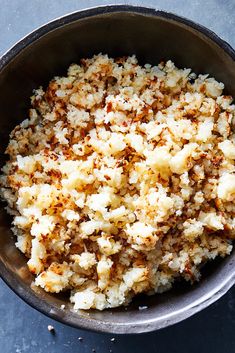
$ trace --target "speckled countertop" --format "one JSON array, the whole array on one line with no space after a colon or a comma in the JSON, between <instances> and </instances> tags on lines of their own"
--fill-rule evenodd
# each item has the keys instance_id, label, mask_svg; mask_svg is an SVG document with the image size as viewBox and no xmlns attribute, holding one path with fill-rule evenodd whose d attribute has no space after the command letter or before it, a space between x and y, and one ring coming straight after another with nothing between
<instances>
[{"instance_id":1,"label":"speckled countertop","mask_svg":"<svg viewBox=\"0 0 235 353\"><path fill-rule=\"evenodd\" d=\"M71 328L51 320L28 306L20 299L0 280L0 353L104 353L179 353L231 353L235 352L235 287L231 290L220 300L202 312L181 323L154 333L135 336L117 336L91 333ZM144 5L176 13L189 18L204 25L214 31L235 48L235 0L150 0L146 1L68 0L0 0L0 55L23 36L48 21L64 14L84 8L98 5L117 4L123 3ZM55 329L54 334L48 331L48 325L52 325Z\"/></svg>"}]
</instances>

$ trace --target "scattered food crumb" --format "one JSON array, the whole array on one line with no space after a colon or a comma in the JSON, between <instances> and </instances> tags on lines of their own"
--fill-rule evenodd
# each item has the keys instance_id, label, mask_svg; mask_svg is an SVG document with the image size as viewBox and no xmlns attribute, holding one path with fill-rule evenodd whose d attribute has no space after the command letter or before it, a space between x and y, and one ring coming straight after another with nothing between
<instances>
[{"instance_id":1,"label":"scattered food crumb","mask_svg":"<svg viewBox=\"0 0 235 353\"><path fill-rule=\"evenodd\" d=\"M139 306L138 310L139 309L140 310L144 310L148 309L148 306Z\"/></svg>"},{"instance_id":2,"label":"scattered food crumb","mask_svg":"<svg viewBox=\"0 0 235 353\"><path fill-rule=\"evenodd\" d=\"M48 331L54 333L55 331L54 327L52 325L48 325Z\"/></svg>"},{"instance_id":3,"label":"scattered food crumb","mask_svg":"<svg viewBox=\"0 0 235 353\"><path fill-rule=\"evenodd\" d=\"M83 341L83 337L79 337L78 339L79 341Z\"/></svg>"},{"instance_id":4,"label":"scattered food crumb","mask_svg":"<svg viewBox=\"0 0 235 353\"><path fill-rule=\"evenodd\" d=\"M61 306L62 311L63 310L65 309L65 305L63 303Z\"/></svg>"},{"instance_id":5,"label":"scattered food crumb","mask_svg":"<svg viewBox=\"0 0 235 353\"><path fill-rule=\"evenodd\" d=\"M114 337L110 339L111 342L115 342L115 338Z\"/></svg>"}]
</instances>

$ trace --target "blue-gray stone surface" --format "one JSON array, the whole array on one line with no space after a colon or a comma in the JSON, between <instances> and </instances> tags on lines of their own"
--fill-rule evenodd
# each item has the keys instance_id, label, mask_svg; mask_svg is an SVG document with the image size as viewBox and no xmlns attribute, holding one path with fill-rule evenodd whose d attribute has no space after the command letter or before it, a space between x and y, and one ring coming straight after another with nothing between
<instances>
[{"instance_id":1,"label":"blue-gray stone surface","mask_svg":"<svg viewBox=\"0 0 235 353\"><path fill-rule=\"evenodd\" d=\"M90 353L94 352L99 353L186 353L235 353L235 288L229 291L224 297L207 309L181 323L154 333L135 336L115 336L115 342L110 341L113 335L91 333L71 328L51 320L28 306L20 299L0 280L0 353ZM172 12L189 18L205 26L214 31L221 37L235 47L235 0L193 0L189 1L183 0L113 1L77 0L0 0L0 56L18 40L36 28L50 20L76 10L99 5L116 4L133 4L143 5ZM48 325L52 325L55 329L55 335L48 331ZM79 340L80 336L84 340Z\"/></svg>"}]
</instances>

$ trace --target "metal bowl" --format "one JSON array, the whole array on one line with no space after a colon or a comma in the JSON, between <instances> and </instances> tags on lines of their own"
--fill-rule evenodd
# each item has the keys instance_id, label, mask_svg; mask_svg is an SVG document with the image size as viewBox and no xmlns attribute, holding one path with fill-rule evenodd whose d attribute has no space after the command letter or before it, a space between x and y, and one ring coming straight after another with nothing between
<instances>
[{"instance_id":1,"label":"metal bowl","mask_svg":"<svg viewBox=\"0 0 235 353\"><path fill-rule=\"evenodd\" d=\"M1 163L5 162L3 154L12 128L26 117L29 106L29 98L33 89L41 85L46 85L53 76L65 73L70 63L77 62L82 57L88 57L100 52L115 56L136 54L141 63L157 63L163 59L171 59L180 67L190 67L197 73L208 73L224 83L228 92L235 97L235 52L230 46L207 29L190 21L172 14L147 8L126 6L105 6L74 13L49 23L28 35L7 52L0 60L0 141ZM49 294L33 285L33 277L27 269L26 258L16 249L10 227L10 218L4 209L4 205L0 207L0 272L3 279L22 299L32 306L50 317L75 327L112 333L138 333L156 330L173 324L187 318L211 304L220 297L233 285L235 276L235 253L221 261L216 261L204 267L202 279L198 284L191 286L183 282L176 284L171 291L150 297L142 296L136 298L126 310L122 307L104 311L74 312L66 294L60 295ZM148 309L140 311L138 305L147 305ZM66 305L65 310L60 309L62 304Z\"/></svg>"}]
</instances>

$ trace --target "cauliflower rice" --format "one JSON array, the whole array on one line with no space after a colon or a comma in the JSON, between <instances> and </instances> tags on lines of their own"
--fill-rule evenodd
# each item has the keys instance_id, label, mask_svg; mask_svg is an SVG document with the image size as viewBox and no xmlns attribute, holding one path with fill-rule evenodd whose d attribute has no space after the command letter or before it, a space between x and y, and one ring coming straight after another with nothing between
<instances>
[{"instance_id":1,"label":"cauliflower rice","mask_svg":"<svg viewBox=\"0 0 235 353\"><path fill-rule=\"evenodd\" d=\"M13 231L17 238L16 246L27 256L29 270L36 276L35 283L49 292L71 291L70 299L76 309L104 309L128 304L135 295L143 292L151 294L168 290L176 279L182 278L193 283L200 279L200 267L209 260L230 254L235 231L235 167L235 142L234 127L235 107L232 103L232 97L223 95L224 85L205 75L196 76L190 69L177 69L171 61L154 66L148 65L140 66L135 56L113 59L100 54L90 59L82 59L80 65L74 64L70 66L66 77L55 77L45 91L41 88L34 91L29 117L12 131L6 152L9 156L9 160L2 169L1 184L1 195L8 203L7 210L13 217Z\"/></svg>"}]
</instances>

